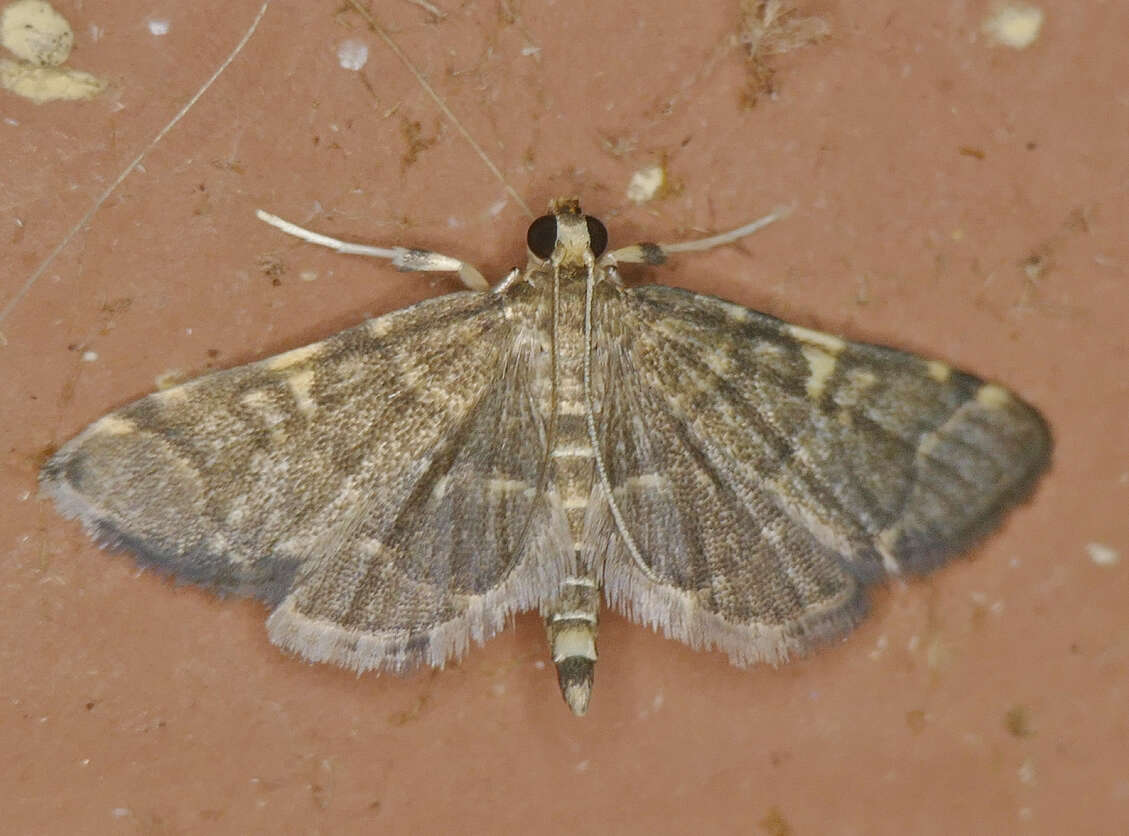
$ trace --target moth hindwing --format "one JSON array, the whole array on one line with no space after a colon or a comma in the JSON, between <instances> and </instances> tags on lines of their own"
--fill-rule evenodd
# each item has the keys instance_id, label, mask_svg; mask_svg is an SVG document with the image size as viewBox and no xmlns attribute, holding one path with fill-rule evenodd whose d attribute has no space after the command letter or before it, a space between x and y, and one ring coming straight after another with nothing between
<instances>
[{"instance_id":1,"label":"moth hindwing","mask_svg":"<svg viewBox=\"0 0 1129 836\"><path fill-rule=\"evenodd\" d=\"M470 288L379 317L317 343L152 394L97 421L53 455L39 476L45 492L104 545L132 550L140 563L214 590L261 598L273 609L267 624L272 641L310 660L398 672L444 664L498 631L512 613L537 607L543 615L563 695L575 714L586 712L592 684L601 597L633 619L698 648L719 647L736 665L785 659L848 631L864 613L864 587L890 574L927 572L972 544L1028 493L1050 458L1050 434L1038 412L1005 389L934 361L805 329L715 298L663 286L624 286L616 266L621 262L661 263L668 254L728 243L778 216L703 241L672 245L640 244L604 253L608 233L573 200L559 200L529 228L529 264L489 289L476 268L449 256L404 248L382 249L335 241L260 212L264 220L315 243L392 260L402 270L455 271Z\"/></svg>"}]
</instances>

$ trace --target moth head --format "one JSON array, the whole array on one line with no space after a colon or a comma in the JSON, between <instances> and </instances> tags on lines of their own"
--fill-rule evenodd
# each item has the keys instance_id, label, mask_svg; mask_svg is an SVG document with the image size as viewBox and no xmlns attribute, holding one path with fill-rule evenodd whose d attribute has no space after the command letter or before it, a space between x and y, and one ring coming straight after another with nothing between
<instances>
[{"instance_id":1,"label":"moth head","mask_svg":"<svg viewBox=\"0 0 1129 836\"><path fill-rule=\"evenodd\" d=\"M542 262L551 260L559 265L583 266L587 260L585 256L590 252L593 258L598 258L607 247L607 231L601 221L591 216L583 215L577 199L559 199L550 204L550 214L539 217L530 226L527 233L527 243L530 253Z\"/></svg>"}]
</instances>

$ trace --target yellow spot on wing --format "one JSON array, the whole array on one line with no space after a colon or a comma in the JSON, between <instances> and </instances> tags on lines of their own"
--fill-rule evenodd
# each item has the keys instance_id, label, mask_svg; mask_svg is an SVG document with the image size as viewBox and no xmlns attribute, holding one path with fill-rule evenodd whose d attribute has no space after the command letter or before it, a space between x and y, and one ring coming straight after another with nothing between
<instances>
[{"instance_id":1,"label":"yellow spot on wing","mask_svg":"<svg viewBox=\"0 0 1129 836\"><path fill-rule=\"evenodd\" d=\"M837 355L845 349L846 343L841 339L835 336L794 325L790 325L785 329L790 336L804 344L817 347L832 355Z\"/></svg>"},{"instance_id":2,"label":"yellow spot on wing","mask_svg":"<svg viewBox=\"0 0 1129 836\"><path fill-rule=\"evenodd\" d=\"M810 373L805 385L808 396L813 400L818 400L823 394L828 379L833 372L837 363L835 356L814 345L809 344L801 346L801 351L809 366Z\"/></svg>"},{"instance_id":3,"label":"yellow spot on wing","mask_svg":"<svg viewBox=\"0 0 1129 836\"><path fill-rule=\"evenodd\" d=\"M256 408L261 408L270 404L270 399L266 392L262 390L251 390L241 395L240 400L245 406Z\"/></svg>"},{"instance_id":4,"label":"yellow spot on wing","mask_svg":"<svg viewBox=\"0 0 1129 836\"><path fill-rule=\"evenodd\" d=\"M732 303L724 303L723 307L728 318L736 322L744 322L748 320L749 316L749 310L743 307Z\"/></svg>"},{"instance_id":5,"label":"yellow spot on wing","mask_svg":"<svg viewBox=\"0 0 1129 836\"><path fill-rule=\"evenodd\" d=\"M930 432L923 435L918 444L916 455L919 458L929 458L941 440L940 436L935 432Z\"/></svg>"},{"instance_id":6,"label":"yellow spot on wing","mask_svg":"<svg viewBox=\"0 0 1129 836\"><path fill-rule=\"evenodd\" d=\"M379 338L387 335L391 331L392 323L390 316L384 316L368 320L364 325L370 336Z\"/></svg>"},{"instance_id":7,"label":"yellow spot on wing","mask_svg":"<svg viewBox=\"0 0 1129 836\"><path fill-rule=\"evenodd\" d=\"M985 384L980 387L976 394L976 399L979 404L990 409L1000 408L1008 405L1011 401L1011 395L1006 389L994 384Z\"/></svg>"},{"instance_id":8,"label":"yellow spot on wing","mask_svg":"<svg viewBox=\"0 0 1129 836\"><path fill-rule=\"evenodd\" d=\"M486 481L487 490L492 493L503 494L519 492L523 492L530 487L527 483L523 481L503 478L493 478Z\"/></svg>"},{"instance_id":9,"label":"yellow spot on wing","mask_svg":"<svg viewBox=\"0 0 1129 836\"><path fill-rule=\"evenodd\" d=\"M189 400L190 392L190 387L186 384L181 384L161 389L150 396L164 406L179 404L183 403Z\"/></svg>"},{"instance_id":10,"label":"yellow spot on wing","mask_svg":"<svg viewBox=\"0 0 1129 836\"><path fill-rule=\"evenodd\" d=\"M926 369L929 377L939 382L944 383L950 378L952 370L948 365L940 361L934 360L926 361Z\"/></svg>"},{"instance_id":11,"label":"yellow spot on wing","mask_svg":"<svg viewBox=\"0 0 1129 836\"><path fill-rule=\"evenodd\" d=\"M321 352L323 344L319 342L289 351L263 361L265 366L272 371L284 370L314 357Z\"/></svg>"},{"instance_id":12,"label":"yellow spot on wing","mask_svg":"<svg viewBox=\"0 0 1129 836\"><path fill-rule=\"evenodd\" d=\"M894 556L894 551L900 535L900 525L896 523L879 533L874 545L882 558L884 568L890 575L899 575L901 571L899 564Z\"/></svg>"},{"instance_id":13,"label":"yellow spot on wing","mask_svg":"<svg viewBox=\"0 0 1129 836\"><path fill-rule=\"evenodd\" d=\"M719 377L723 378L728 377L732 367L732 361L724 352L716 350L706 355L705 361L707 366Z\"/></svg>"},{"instance_id":14,"label":"yellow spot on wing","mask_svg":"<svg viewBox=\"0 0 1129 836\"><path fill-rule=\"evenodd\" d=\"M137 427L131 420L121 417L115 414L108 414L91 426L90 431L95 434L101 434L115 436L125 435L136 431Z\"/></svg>"},{"instance_id":15,"label":"yellow spot on wing","mask_svg":"<svg viewBox=\"0 0 1129 836\"><path fill-rule=\"evenodd\" d=\"M291 374L287 378L287 383L292 393L299 411L303 414L308 416L313 414L316 410L316 404L311 395L314 373L311 368Z\"/></svg>"},{"instance_id":16,"label":"yellow spot on wing","mask_svg":"<svg viewBox=\"0 0 1129 836\"><path fill-rule=\"evenodd\" d=\"M576 509L582 509L587 508L589 501L588 496L565 496L562 502L562 506L566 511Z\"/></svg>"},{"instance_id":17,"label":"yellow spot on wing","mask_svg":"<svg viewBox=\"0 0 1129 836\"><path fill-rule=\"evenodd\" d=\"M647 490L657 490L669 487L669 481L664 474L654 472L631 477L625 481L624 487L629 488L641 488Z\"/></svg>"}]
</instances>

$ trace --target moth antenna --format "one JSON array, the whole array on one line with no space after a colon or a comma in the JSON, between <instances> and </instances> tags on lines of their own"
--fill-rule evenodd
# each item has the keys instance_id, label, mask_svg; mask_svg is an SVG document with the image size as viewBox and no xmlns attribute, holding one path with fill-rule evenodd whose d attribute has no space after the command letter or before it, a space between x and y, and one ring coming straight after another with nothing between
<instances>
[{"instance_id":1,"label":"moth antenna","mask_svg":"<svg viewBox=\"0 0 1129 836\"><path fill-rule=\"evenodd\" d=\"M794 205L779 206L768 214L756 220L730 231L701 239L666 244L646 243L639 243L615 250L603 257L610 262L643 263L657 265L664 263L668 255L676 253L703 251L728 244L750 235L768 225L784 218L791 213Z\"/></svg>"},{"instance_id":2,"label":"moth antenna","mask_svg":"<svg viewBox=\"0 0 1129 836\"><path fill-rule=\"evenodd\" d=\"M487 290L489 286L481 272L472 265L454 257L431 251L401 247L385 248L344 241L306 229L258 208L255 215L266 223L288 234L307 242L326 247L340 253L388 259L400 270L406 272L447 272L456 273L465 286L473 290Z\"/></svg>"}]
</instances>

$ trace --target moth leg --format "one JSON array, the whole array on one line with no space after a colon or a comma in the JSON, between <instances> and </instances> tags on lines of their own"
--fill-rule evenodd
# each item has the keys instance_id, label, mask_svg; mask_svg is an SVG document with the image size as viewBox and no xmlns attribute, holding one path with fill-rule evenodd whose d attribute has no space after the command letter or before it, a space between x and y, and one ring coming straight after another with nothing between
<instances>
[{"instance_id":1,"label":"moth leg","mask_svg":"<svg viewBox=\"0 0 1129 836\"><path fill-rule=\"evenodd\" d=\"M597 659L596 642L598 632L600 589L599 581L593 572L567 577L562 580L557 597L544 608L543 614L552 657L558 673L558 679L563 697L574 714L582 717L587 711L594 679L594 667Z\"/></svg>"},{"instance_id":2,"label":"moth leg","mask_svg":"<svg viewBox=\"0 0 1129 836\"><path fill-rule=\"evenodd\" d=\"M255 211L258 218L286 233L305 241L327 247L341 253L388 259L400 270L406 272L447 272L456 273L464 285L473 290L487 290L489 286L481 272L472 265L454 257L431 251L401 247L384 248L348 242L308 230L260 209Z\"/></svg>"},{"instance_id":3,"label":"moth leg","mask_svg":"<svg viewBox=\"0 0 1129 836\"><path fill-rule=\"evenodd\" d=\"M607 266L619 263L643 263L651 265L660 265L666 262L669 255L682 252L703 251L728 244L750 235L769 224L786 217L791 212L791 207L779 207L771 213L750 223L730 231L706 238L690 241L666 244L642 242L609 252L600 259L600 266Z\"/></svg>"}]
</instances>

